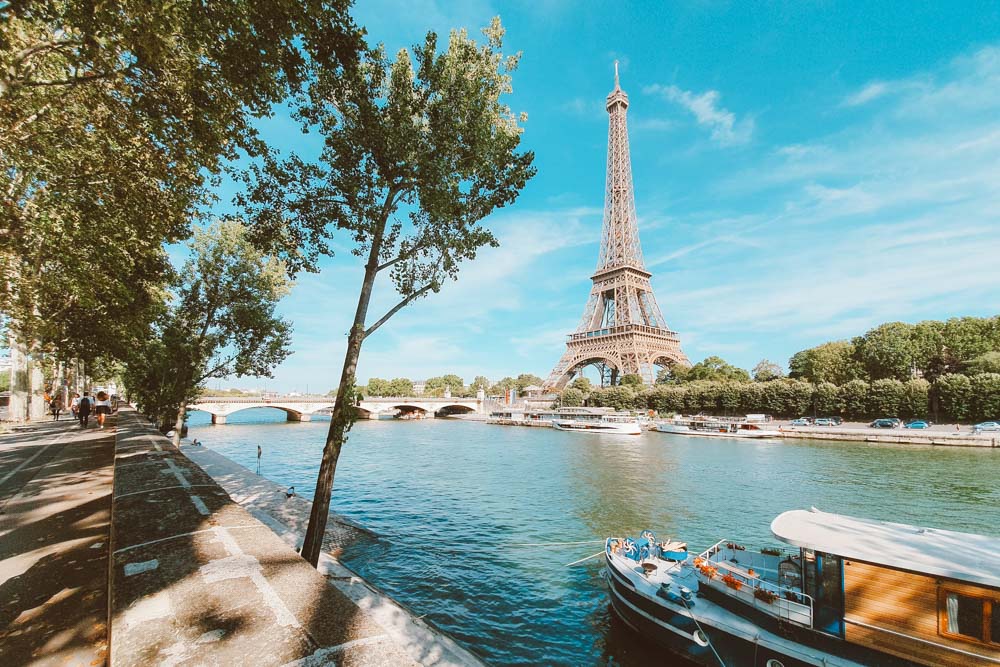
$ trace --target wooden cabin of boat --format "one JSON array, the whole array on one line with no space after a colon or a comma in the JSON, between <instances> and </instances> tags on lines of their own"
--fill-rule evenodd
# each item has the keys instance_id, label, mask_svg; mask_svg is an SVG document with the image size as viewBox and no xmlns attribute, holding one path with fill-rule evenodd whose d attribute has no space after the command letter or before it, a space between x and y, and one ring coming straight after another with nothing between
<instances>
[{"instance_id":1,"label":"wooden cabin of boat","mask_svg":"<svg viewBox=\"0 0 1000 667\"><path fill-rule=\"evenodd\" d=\"M810 597L813 629L858 645L924 665L1000 665L1000 538L854 518L812 510L785 511L772 522L771 531L777 538L801 550L796 562L801 569L801 590Z\"/></svg>"}]
</instances>

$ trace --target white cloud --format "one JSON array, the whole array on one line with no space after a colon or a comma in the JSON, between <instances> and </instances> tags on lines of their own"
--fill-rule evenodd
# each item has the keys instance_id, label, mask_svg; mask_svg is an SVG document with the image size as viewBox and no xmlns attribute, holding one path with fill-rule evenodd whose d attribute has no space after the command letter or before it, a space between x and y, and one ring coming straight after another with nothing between
<instances>
[{"instance_id":1,"label":"white cloud","mask_svg":"<svg viewBox=\"0 0 1000 667\"><path fill-rule=\"evenodd\" d=\"M643 87L643 93L658 95L671 102L679 104L693 114L699 124L711 130L711 138L722 146L745 144L750 140L754 127L754 121L749 117L737 122L735 114L719 106L720 94L717 90L710 90L700 94L684 90L674 85L665 86L658 84Z\"/></svg>"}]
</instances>

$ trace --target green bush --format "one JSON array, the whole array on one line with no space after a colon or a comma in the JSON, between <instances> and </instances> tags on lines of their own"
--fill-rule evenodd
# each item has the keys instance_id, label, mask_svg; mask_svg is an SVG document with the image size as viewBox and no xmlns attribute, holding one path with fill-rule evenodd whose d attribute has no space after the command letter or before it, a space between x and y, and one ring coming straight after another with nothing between
<instances>
[{"instance_id":1,"label":"green bush","mask_svg":"<svg viewBox=\"0 0 1000 667\"><path fill-rule=\"evenodd\" d=\"M970 378L972 393L972 418L977 421L993 420L1000 417L1000 373L981 373Z\"/></svg>"},{"instance_id":2,"label":"green bush","mask_svg":"<svg viewBox=\"0 0 1000 667\"><path fill-rule=\"evenodd\" d=\"M960 374L946 374L937 379L934 385L934 390L939 400L942 416L957 421L967 421L972 418L973 410L973 389L971 381L967 376Z\"/></svg>"},{"instance_id":3,"label":"green bush","mask_svg":"<svg viewBox=\"0 0 1000 667\"><path fill-rule=\"evenodd\" d=\"M901 381L894 379L881 379L871 382L868 394L868 414L875 417L895 417L900 414L904 396L904 386Z\"/></svg>"},{"instance_id":4,"label":"green bush","mask_svg":"<svg viewBox=\"0 0 1000 667\"><path fill-rule=\"evenodd\" d=\"M867 417L869 405L868 401L869 387L868 383L862 380L855 379L848 382L840 387L840 400L843 406L843 415L852 419L863 419Z\"/></svg>"},{"instance_id":5,"label":"green bush","mask_svg":"<svg viewBox=\"0 0 1000 667\"><path fill-rule=\"evenodd\" d=\"M929 413L929 397L930 383L921 378L916 379L912 379L904 383L902 400L900 406L900 415L907 418L926 418Z\"/></svg>"}]
</instances>

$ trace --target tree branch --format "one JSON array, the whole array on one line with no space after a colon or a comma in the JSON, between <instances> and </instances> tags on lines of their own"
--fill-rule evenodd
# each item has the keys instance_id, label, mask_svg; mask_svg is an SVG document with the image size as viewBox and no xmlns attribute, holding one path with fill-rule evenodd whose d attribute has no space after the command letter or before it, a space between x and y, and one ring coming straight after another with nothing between
<instances>
[{"instance_id":1,"label":"tree branch","mask_svg":"<svg viewBox=\"0 0 1000 667\"><path fill-rule=\"evenodd\" d=\"M435 280L416 291L412 293L392 308L387 313L364 332L364 339L369 336L401 309L420 296L431 290L438 284Z\"/></svg>"},{"instance_id":2,"label":"tree branch","mask_svg":"<svg viewBox=\"0 0 1000 667\"><path fill-rule=\"evenodd\" d=\"M406 252L401 253L396 257L380 265L376 268L376 272L379 272L413 256L420 250L421 250L427 246L419 242Z\"/></svg>"}]
</instances>

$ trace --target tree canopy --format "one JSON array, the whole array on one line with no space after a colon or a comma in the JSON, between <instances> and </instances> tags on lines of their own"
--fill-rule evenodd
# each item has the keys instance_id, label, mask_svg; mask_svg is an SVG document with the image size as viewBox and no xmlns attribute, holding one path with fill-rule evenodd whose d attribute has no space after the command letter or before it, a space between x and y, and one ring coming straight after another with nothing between
<instances>
[{"instance_id":1,"label":"tree canopy","mask_svg":"<svg viewBox=\"0 0 1000 667\"><path fill-rule=\"evenodd\" d=\"M122 358L140 342L160 312L171 269L162 244L184 239L211 200L210 187L228 159L262 151L253 120L269 113L272 105L299 91L313 66L339 72L341 60L355 61L362 37L347 13L347 0L279 0L263 3L240 0L222 3L141 3L124 0L96 3L85 0L13 1L0 4L0 151L0 169L6 177L0 198L0 309L11 315L15 333L22 340L56 349L61 356L92 359L97 352L87 341L102 339L102 354Z\"/></svg>"}]
</instances>

